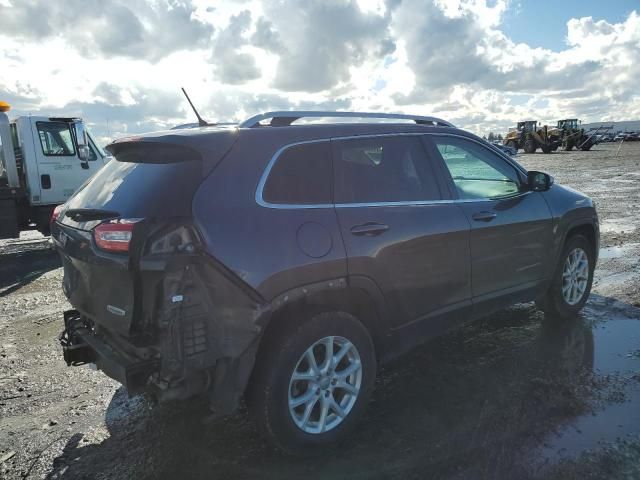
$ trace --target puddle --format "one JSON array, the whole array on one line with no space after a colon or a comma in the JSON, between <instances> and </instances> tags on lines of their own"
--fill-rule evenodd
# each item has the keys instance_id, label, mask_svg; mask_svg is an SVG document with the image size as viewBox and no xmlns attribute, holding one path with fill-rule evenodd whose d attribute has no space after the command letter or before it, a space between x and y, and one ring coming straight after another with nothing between
<instances>
[{"instance_id":1,"label":"puddle","mask_svg":"<svg viewBox=\"0 0 640 480\"><path fill-rule=\"evenodd\" d=\"M584 451L621 439L637 435L640 430L640 384L636 377L640 374L640 356L638 350L640 343L640 312L638 319L612 319L593 328L594 342L594 373L599 377L620 380L620 388L615 391L605 407L593 413L579 417L570 425L563 428L546 440L540 452L540 456L547 461L555 461L568 457L574 457Z\"/></svg>"}]
</instances>

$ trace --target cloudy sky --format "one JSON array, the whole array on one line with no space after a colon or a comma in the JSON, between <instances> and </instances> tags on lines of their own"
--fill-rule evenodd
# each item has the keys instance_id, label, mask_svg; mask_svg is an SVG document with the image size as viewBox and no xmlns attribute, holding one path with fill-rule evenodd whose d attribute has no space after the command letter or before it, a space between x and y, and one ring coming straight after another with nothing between
<instances>
[{"instance_id":1,"label":"cloudy sky","mask_svg":"<svg viewBox=\"0 0 640 480\"><path fill-rule=\"evenodd\" d=\"M503 131L520 119L528 118L551 122L563 117L577 117L587 121L640 119L640 5L637 0L606 2L599 0L531 1L519 0L147 0L0 0L0 99L13 104L12 114L39 113L83 116L103 143L127 133L155 130L195 120L179 89L183 85L208 121L235 121L266 110L298 108L403 112L440 116L474 132Z\"/></svg>"}]
</instances>

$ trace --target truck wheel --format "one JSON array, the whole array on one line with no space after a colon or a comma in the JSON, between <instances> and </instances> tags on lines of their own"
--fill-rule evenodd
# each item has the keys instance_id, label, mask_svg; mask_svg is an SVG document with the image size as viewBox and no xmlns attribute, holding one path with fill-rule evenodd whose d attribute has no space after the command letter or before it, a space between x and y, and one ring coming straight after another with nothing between
<instances>
[{"instance_id":1,"label":"truck wheel","mask_svg":"<svg viewBox=\"0 0 640 480\"><path fill-rule=\"evenodd\" d=\"M507 146L514 149L517 153L518 147L518 146L516 142L512 140L506 143Z\"/></svg>"},{"instance_id":2,"label":"truck wheel","mask_svg":"<svg viewBox=\"0 0 640 480\"><path fill-rule=\"evenodd\" d=\"M537 300L537 304L545 313L553 318L567 319L575 316L584 306L589 296L593 279L593 272L595 267L593 247L583 235L576 235L569 238L564 247L550 287L544 296Z\"/></svg>"},{"instance_id":3,"label":"truck wheel","mask_svg":"<svg viewBox=\"0 0 640 480\"><path fill-rule=\"evenodd\" d=\"M317 314L300 323L287 322L283 327L275 326L277 332L263 339L247 393L247 401L251 415L264 435L279 448L292 454L319 453L321 449L339 442L356 424L366 407L373 388L376 371L376 359L372 339L364 326L353 316L344 312L326 312Z\"/></svg>"},{"instance_id":4,"label":"truck wheel","mask_svg":"<svg viewBox=\"0 0 640 480\"><path fill-rule=\"evenodd\" d=\"M563 149L566 151L570 151L572 150L574 145L573 144L572 142L568 142L563 145Z\"/></svg>"},{"instance_id":5,"label":"truck wheel","mask_svg":"<svg viewBox=\"0 0 640 480\"><path fill-rule=\"evenodd\" d=\"M551 153L552 149L550 146L542 146L541 148L543 153L547 154Z\"/></svg>"},{"instance_id":6,"label":"truck wheel","mask_svg":"<svg viewBox=\"0 0 640 480\"><path fill-rule=\"evenodd\" d=\"M537 147L535 141L532 139L527 139L524 144L523 150L524 148L525 153L533 153L536 151Z\"/></svg>"}]
</instances>

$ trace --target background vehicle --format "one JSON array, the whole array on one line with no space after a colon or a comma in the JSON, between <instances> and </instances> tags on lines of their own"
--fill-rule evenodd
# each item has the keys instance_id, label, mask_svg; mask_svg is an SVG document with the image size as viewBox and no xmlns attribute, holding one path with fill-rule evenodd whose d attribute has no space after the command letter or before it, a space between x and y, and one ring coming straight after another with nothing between
<instances>
[{"instance_id":1,"label":"background vehicle","mask_svg":"<svg viewBox=\"0 0 640 480\"><path fill-rule=\"evenodd\" d=\"M591 150L592 146L598 143L598 135L603 135L614 126L601 126L591 131L587 132L579 126L582 123L577 119L564 119L557 122L557 131L562 143L562 146L565 151L570 151L575 147L585 151Z\"/></svg>"},{"instance_id":2,"label":"background vehicle","mask_svg":"<svg viewBox=\"0 0 640 480\"><path fill-rule=\"evenodd\" d=\"M516 129L508 132L504 139L504 145L516 150L522 149L527 153L534 153L539 147L545 153L549 153L557 149L559 143L558 139L546 125L542 127L538 127L538 122L534 121L523 121L518 123Z\"/></svg>"},{"instance_id":3,"label":"background vehicle","mask_svg":"<svg viewBox=\"0 0 640 480\"><path fill-rule=\"evenodd\" d=\"M260 114L233 128L212 127L159 132L115 141L108 148L116 157L61 207L52 226L52 238L60 253L64 270L63 291L75 309L64 313L63 354L69 366L93 361L108 375L124 384L132 395L148 389L161 400L179 399L206 393L215 412L230 413L244 394L260 430L280 448L295 452L332 443L344 437L362 415L374 383L378 363L458 326L516 302L535 300L554 319L570 318L582 308L589 294L599 243L598 220L590 198L555 184L548 174L529 171L483 140L438 118L382 114L292 111ZM302 117L392 118L416 122L291 125Z\"/></svg>"},{"instance_id":4,"label":"background vehicle","mask_svg":"<svg viewBox=\"0 0 640 480\"><path fill-rule=\"evenodd\" d=\"M510 146L504 145L502 143L498 142L494 142L491 144L505 153L511 156L513 156L517 155L517 149L514 148Z\"/></svg>"},{"instance_id":5,"label":"background vehicle","mask_svg":"<svg viewBox=\"0 0 640 480\"><path fill-rule=\"evenodd\" d=\"M49 228L49 221L55 206L63 203L91 176L104 165L108 157L86 130L81 119L37 116L21 116L10 121L6 113L10 108L8 104L0 102L0 238L18 237L20 231L34 227L47 235Z\"/></svg>"}]
</instances>

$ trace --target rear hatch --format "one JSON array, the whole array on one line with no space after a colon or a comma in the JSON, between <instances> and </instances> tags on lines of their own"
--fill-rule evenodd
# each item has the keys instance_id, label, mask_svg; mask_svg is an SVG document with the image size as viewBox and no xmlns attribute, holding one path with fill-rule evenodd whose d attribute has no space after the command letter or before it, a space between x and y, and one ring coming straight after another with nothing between
<instances>
[{"instance_id":1,"label":"rear hatch","mask_svg":"<svg viewBox=\"0 0 640 480\"><path fill-rule=\"evenodd\" d=\"M60 210L57 219L52 225L52 237L60 253L64 270L63 289L72 306L103 327L125 336L132 336L134 322L142 302L137 273L137 260L145 247L148 226L177 221L189 222L193 195L204 178L231 148L236 138L234 130L225 131L160 134L119 141L106 147L115 157L74 194Z\"/></svg>"}]
</instances>

